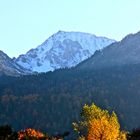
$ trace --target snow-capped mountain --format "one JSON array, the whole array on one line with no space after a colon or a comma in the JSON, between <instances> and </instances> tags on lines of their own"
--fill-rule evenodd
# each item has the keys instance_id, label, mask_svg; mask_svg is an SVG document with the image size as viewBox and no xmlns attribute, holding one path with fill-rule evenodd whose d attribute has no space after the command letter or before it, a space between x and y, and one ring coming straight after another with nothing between
<instances>
[{"instance_id":1,"label":"snow-capped mountain","mask_svg":"<svg viewBox=\"0 0 140 140\"><path fill-rule=\"evenodd\" d=\"M0 75L5 75L16 76L25 74L29 74L29 71L15 63L9 56L4 53L5 52L0 51Z\"/></svg>"},{"instance_id":2,"label":"snow-capped mountain","mask_svg":"<svg viewBox=\"0 0 140 140\"><path fill-rule=\"evenodd\" d=\"M32 49L25 54L20 56L14 61L23 67L32 71L41 72L53 71L53 70L61 68L69 68L75 66L81 62L82 61L88 58L92 55L93 55L95 51L103 48L116 41L103 37L98 37L94 35L86 33L76 32L68 32L60 31L53 35L49 38L43 43L35 49Z\"/></svg>"}]
</instances>

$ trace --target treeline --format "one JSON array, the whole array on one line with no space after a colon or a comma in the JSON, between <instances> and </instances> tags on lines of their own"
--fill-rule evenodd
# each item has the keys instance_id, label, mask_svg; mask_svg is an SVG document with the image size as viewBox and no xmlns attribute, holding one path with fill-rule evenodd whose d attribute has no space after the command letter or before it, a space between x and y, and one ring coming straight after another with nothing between
<instances>
[{"instance_id":1,"label":"treeline","mask_svg":"<svg viewBox=\"0 0 140 140\"><path fill-rule=\"evenodd\" d=\"M93 104L90 106L85 104L82 109L80 118L81 119L76 122L73 122L73 128L75 132L78 133L73 137L68 135L72 135L68 132L66 132L62 134L58 134L53 136L50 136L46 133L44 133L34 129L28 128L24 130L21 130L17 132L12 130L11 126L7 125L0 126L0 139L3 140L62 140L66 139L73 140L118 140L139 140L140 138L140 129L136 129L131 132L125 131L120 129L120 125L118 121L117 114L116 116L115 112L110 113L106 110L102 110L102 109Z\"/></svg>"},{"instance_id":2,"label":"treeline","mask_svg":"<svg viewBox=\"0 0 140 140\"><path fill-rule=\"evenodd\" d=\"M49 136L48 134L44 133L41 132L34 129L28 128L27 129L18 131L19 132L14 131L10 125L2 125L4 126L0 126L0 140L63 140L65 137L69 135L69 132L65 132L64 134L58 134L54 136Z\"/></svg>"}]
</instances>

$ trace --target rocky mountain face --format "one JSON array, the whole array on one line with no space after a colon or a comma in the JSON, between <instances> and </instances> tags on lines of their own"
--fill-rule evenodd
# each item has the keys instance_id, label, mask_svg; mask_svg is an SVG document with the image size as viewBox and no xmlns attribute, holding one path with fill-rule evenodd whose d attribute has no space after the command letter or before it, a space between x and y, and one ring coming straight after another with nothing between
<instances>
[{"instance_id":1,"label":"rocky mountain face","mask_svg":"<svg viewBox=\"0 0 140 140\"><path fill-rule=\"evenodd\" d=\"M89 59L78 66L79 67L85 69L86 69L88 65L88 68L94 69L98 69L107 67L118 66L134 64L139 64L140 62L140 32L139 32L135 34L131 34L127 36L119 42L116 42L103 49L99 51L96 51L94 55Z\"/></svg>"},{"instance_id":2,"label":"rocky mountain face","mask_svg":"<svg viewBox=\"0 0 140 140\"><path fill-rule=\"evenodd\" d=\"M6 75L13 76L17 76L25 74L29 74L30 73L29 70L26 69L20 66L13 61L9 56L4 53L5 52L0 51L0 75Z\"/></svg>"},{"instance_id":3,"label":"rocky mountain face","mask_svg":"<svg viewBox=\"0 0 140 140\"><path fill-rule=\"evenodd\" d=\"M16 59L14 61L24 68L29 69L32 71L41 72L54 71L52 70L63 68L70 68L75 66L92 55L93 55L96 50L100 50L116 41L103 37L98 37L94 35L86 33L76 32L69 32L59 31L46 40L46 41L35 49L32 49L25 54L20 56Z\"/></svg>"},{"instance_id":4,"label":"rocky mountain face","mask_svg":"<svg viewBox=\"0 0 140 140\"><path fill-rule=\"evenodd\" d=\"M140 32L139 32L135 34L131 34L127 36L119 42L114 42L116 41L103 37L97 37L97 36L85 33L77 32L68 32L60 31L53 35L49 38L43 43L35 49L32 49L25 54L24 55L20 55L17 59L13 59L13 60L1 51L0 56L0 65L1 65L0 69L0 73L9 74L10 72L10 75L24 73L22 74L28 73L27 69L33 72L43 72L52 71L56 69L67 68L75 67L77 64L78 66L77 67L83 69L98 69L107 67L127 65L132 64L136 64L140 63ZM80 64L78 63L83 62Z\"/></svg>"}]
</instances>

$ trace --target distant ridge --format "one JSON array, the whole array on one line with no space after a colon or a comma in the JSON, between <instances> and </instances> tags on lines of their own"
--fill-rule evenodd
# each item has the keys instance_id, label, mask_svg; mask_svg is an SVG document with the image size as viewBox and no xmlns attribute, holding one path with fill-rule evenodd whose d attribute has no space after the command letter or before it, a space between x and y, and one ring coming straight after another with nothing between
<instances>
[{"instance_id":1,"label":"distant ridge","mask_svg":"<svg viewBox=\"0 0 140 140\"><path fill-rule=\"evenodd\" d=\"M80 66L77 66L81 69L86 69L88 65L89 70L90 69L98 69L115 66L129 65L134 64L140 64L140 32L139 32L135 34L130 34L123 38L120 42L116 42L110 45L99 51L96 51L94 55L92 57L85 61L78 65Z\"/></svg>"},{"instance_id":2,"label":"distant ridge","mask_svg":"<svg viewBox=\"0 0 140 140\"><path fill-rule=\"evenodd\" d=\"M3 75L16 76L28 74L30 73L30 71L17 64L6 54L2 51L0 51L0 75Z\"/></svg>"}]
</instances>

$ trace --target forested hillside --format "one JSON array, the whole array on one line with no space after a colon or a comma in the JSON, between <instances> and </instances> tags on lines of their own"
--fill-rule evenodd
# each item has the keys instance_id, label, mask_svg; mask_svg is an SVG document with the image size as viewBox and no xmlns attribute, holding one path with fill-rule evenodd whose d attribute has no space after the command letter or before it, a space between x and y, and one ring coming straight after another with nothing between
<instances>
[{"instance_id":1,"label":"forested hillside","mask_svg":"<svg viewBox=\"0 0 140 140\"><path fill-rule=\"evenodd\" d=\"M122 128L129 130L140 126L140 120L139 122L140 115L139 111L140 101L140 65L138 64L136 65L127 65L118 67L114 67L98 70L83 70L79 71L78 69L64 70L58 70L54 72L47 73L36 75L16 77L5 77L7 76L0 77L0 124L4 124L7 123L12 125L16 129L26 128L30 127L51 133L62 133L66 131L71 131L72 129L71 125L73 121L79 119L80 109L85 103L90 103L94 102L101 107L107 109L111 111L114 110L118 115Z\"/></svg>"}]
</instances>

